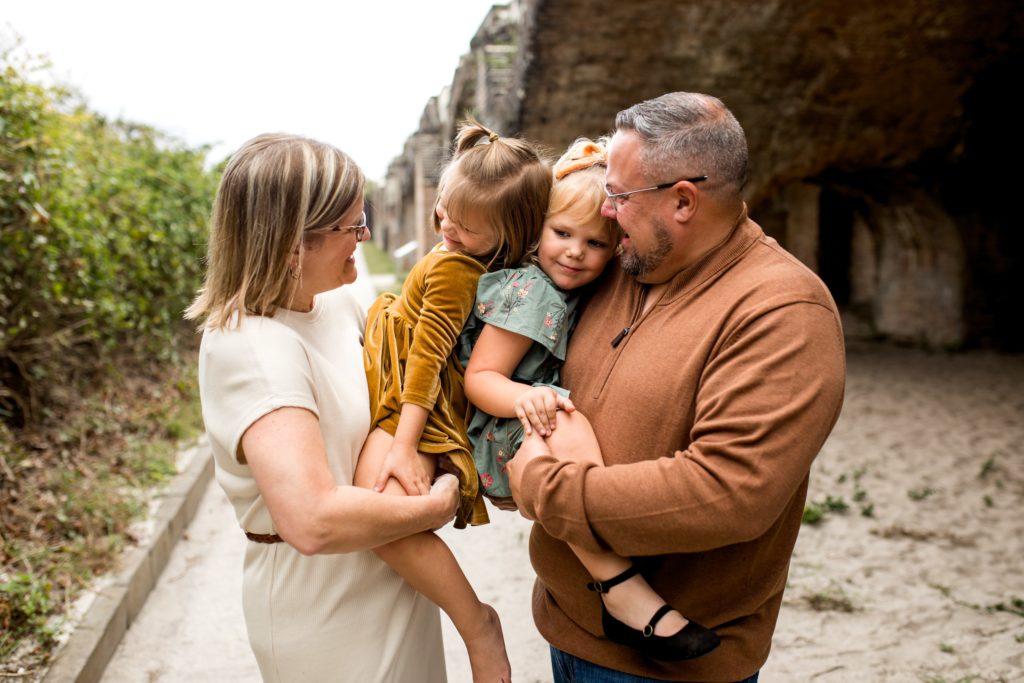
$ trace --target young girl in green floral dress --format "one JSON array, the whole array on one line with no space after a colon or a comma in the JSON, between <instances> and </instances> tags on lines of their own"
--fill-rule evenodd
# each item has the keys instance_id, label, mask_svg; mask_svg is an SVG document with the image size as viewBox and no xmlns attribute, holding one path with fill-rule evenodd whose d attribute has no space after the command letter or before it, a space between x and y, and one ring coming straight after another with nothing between
<instances>
[{"instance_id":1,"label":"young girl in green floral dress","mask_svg":"<svg viewBox=\"0 0 1024 683\"><path fill-rule=\"evenodd\" d=\"M542 232L530 264L483 275L479 280L476 307L462 335L463 360L467 363L466 394L477 409L468 430L483 493L502 509L514 509L506 466L532 429L547 437L555 428L556 410L574 411L569 392L558 386L560 369L575 320L581 290L598 278L617 251L620 230L600 213L605 196L605 148L603 143L580 138L554 166L551 197ZM587 588L602 595L602 622L607 638L632 647L651 658L669 661L699 657L718 647L719 639L713 632L682 617L653 591L631 560L610 552L596 553L573 547L574 552L595 580ZM588 455L599 460L599 452Z\"/></svg>"}]
</instances>

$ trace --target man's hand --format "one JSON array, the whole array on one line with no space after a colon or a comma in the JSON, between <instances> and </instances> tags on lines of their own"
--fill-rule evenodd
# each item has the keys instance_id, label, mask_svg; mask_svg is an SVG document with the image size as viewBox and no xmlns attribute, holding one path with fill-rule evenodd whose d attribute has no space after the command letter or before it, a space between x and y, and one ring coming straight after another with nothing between
<instances>
[{"instance_id":1,"label":"man's hand","mask_svg":"<svg viewBox=\"0 0 1024 683\"><path fill-rule=\"evenodd\" d=\"M543 438L535 432L525 438L522 445L508 465L509 482L513 497L518 502L523 469L537 457L548 456L553 454ZM521 514L528 519L534 520L525 512L524 508L520 503L519 508Z\"/></svg>"},{"instance_id":2,"label":"man's hand","mask_svg":"<svg viewBox=\"0 0 1024 683\"><path fill-rule=\"evenodd\" d=\"M555 428L556 424L556 412L560 409L571 413L575 408L571 400L560 395L551 388L542 385L525 390L514 402L514 408L516 416L524 426L525 434L530 435L535 431L546 438Z\"/></svg>"}]
</instances>

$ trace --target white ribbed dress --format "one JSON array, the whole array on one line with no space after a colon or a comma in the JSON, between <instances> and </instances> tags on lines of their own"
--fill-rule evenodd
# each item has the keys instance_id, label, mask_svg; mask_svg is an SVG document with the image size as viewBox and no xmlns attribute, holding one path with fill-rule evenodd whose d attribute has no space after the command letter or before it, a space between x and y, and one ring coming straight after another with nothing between
<instances>
[{"instance_id":1,"label":"white ribbed dress","mask_svg":"<svg viewBox=\"0 0 1024 683\"><path fill-rule=\"evenodd\" d=\"M243 605L250 642L265 681L444 682L445 670L438 609L370 551L306 557L285 543L262 544L249 541L244 558ZM238 329L204 332L200 353L199 377L204 420L214 455L217 479L233 505L242 530L260 534L277 533L248 466L235 458L243 432L258 418L280 407L304 407L318 416L330 470L338 484L351 484L358 456L369 427L369 402L362 360L361 339L364 315L358 303L343 287L317 296L311 313L281 311L272 318L247 316Z\"/></svg>"}]
</instances>

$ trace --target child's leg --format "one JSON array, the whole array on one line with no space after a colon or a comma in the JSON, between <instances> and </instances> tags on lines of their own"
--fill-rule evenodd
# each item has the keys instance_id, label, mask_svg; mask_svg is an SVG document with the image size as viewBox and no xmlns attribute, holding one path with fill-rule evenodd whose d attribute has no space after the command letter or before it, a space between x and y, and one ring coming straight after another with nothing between
<instances>
[{"instance_id":1,"label":"child's leg","mask_svg":"<svg viewBox=\"0 0 1024 683\"><path fill-rule=\"evenodd\" d=\"M638 574L619 584L607 593L602 593L602 598L607 609L618 620L635 629L641 629L648 624L652 616L666 601L654 591L642 576ZM578 462L592 462L604 466L597 440L589 420L579 412L568 413L558 411L556 428L546 440L556 458ZM571 549L593 578L599 581L605 581L621 573L633 565L631 560L621 557L610 551L595 553L570 544ZM687 621L677 610L672 610L656 623L655 634L661 636L673 635L687 625Z\"/></svg>"},{"instance_id":2,"label":"child's leg","mask_svg":"<svg viewBox=\"0 0 1024 683\"><path fill-rule=\"evenodd\" d=\"M433 532L424 532L375 548L375 552L413 587L436 604L447 613L466 644L469 655L474 681L511 681L511 675L499 619L493 608L481 602L462 571L449 547ZM372 488L381 464L394 438L379 427L369 435L360 454L354 479L356 485L365 488ZM404 489L392 479L383 492L392 495L406 495ZM436 457L420 456L430 461L431 469L436 465Z\"/></svg>"}]
</instances>

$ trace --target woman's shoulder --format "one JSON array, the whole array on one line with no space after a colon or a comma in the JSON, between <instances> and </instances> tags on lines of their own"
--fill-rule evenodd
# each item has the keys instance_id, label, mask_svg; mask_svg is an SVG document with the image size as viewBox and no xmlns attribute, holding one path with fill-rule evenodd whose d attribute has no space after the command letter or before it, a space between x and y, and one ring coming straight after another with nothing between
<instances>
[{"instance_id":1,"label":"woman's shoulder","mask_svg":"<svg viewBox=\"0 0 1024 683\"><path fill-rule=\"evenodd\" d=\"M285 338L293 337L296 333L287 325L271 316L253 315L242 315L231 321L224 328L216 329L207 327L203 333L203 339L209 343L228 348L250 343L254 340Z\"/></svg>"},{"instance_id":2,"label":"woman's shoulder","mask_svg":"<svg viewBox=\"0 0 1024 683\"><path fill-rule=\"evenodd\" d=\"M201 353L207 359L226 366L232 366L261 358L273 359L282 357L292 351L301 353L303 342L301 335L289 326L280 321L268 316L246 315L231 326L220 329L207 328L203 334L201 345Z\"/></svg>"}]
</instances>

